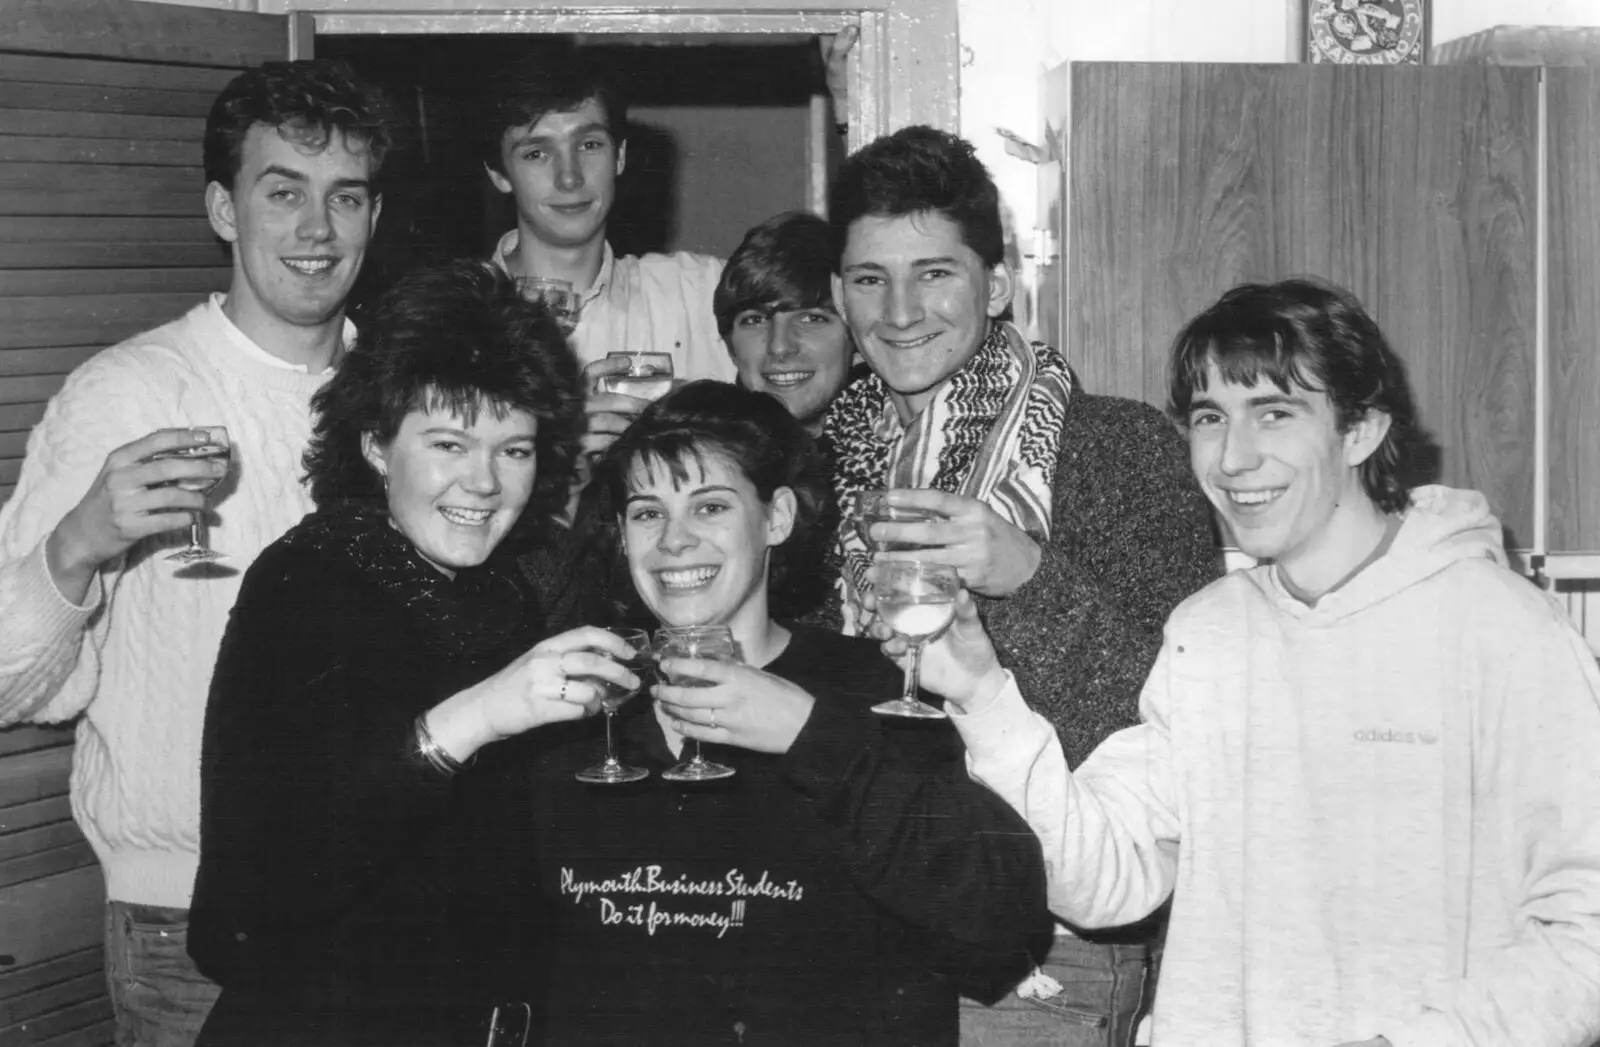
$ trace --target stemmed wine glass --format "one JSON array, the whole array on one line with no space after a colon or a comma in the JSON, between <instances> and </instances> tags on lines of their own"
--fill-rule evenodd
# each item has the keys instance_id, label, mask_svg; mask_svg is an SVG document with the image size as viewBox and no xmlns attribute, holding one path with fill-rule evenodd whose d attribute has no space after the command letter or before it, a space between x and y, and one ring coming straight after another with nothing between
<instances>
[{"instance_id":1,"label":"stemmed wine glass","mask_svg":"<svg viewBox=\"0 0 1600 1047\"><path fill-rule=\"evenodd\" d=\"M568 280L538 277L519 277L516 282L524 298L533 302L542 302L556 320L564 335L570 336L577 325L580 306L579 297Z\"/></svg>"},{"instance_id":2,"label":"stemmed wine glass","mask_svg":"<svg viewBox=\"0 0 1600 1047\"><path fill-rule=\"evenodd\" d=\"M728 626L701 626L667 627L659 630L657 652L662 657L677 657L732 662L740 661L739 649ZM692 756L661 773L664 780L679 782L707 781L729 777L735 774L734 768L704 759L699 739L691 739ZM679 674L668 681L678 686L699 687L713 686L708 681Z\"/></svg>"},{"instance_id":3,"label":"stemmed wine glass","mask_svg":"<svg viewBox=\"0 0 1600 1047\"><path fill-rule=\"evenodd\" d=\"M956 599L962 585L954 567L920 561L879 562L872 567L878 617L909 645L909 656L902 697L873 707L872 711L879 714L924 719L938 719L947 717L943 711L916 698L922 649L926 643L941 634L954 620Z\"/></svg>"},{"instance_id":4,"label":"stemmed wine glass","mask_svg":"<svg viewBox=\"0 0 1600 1047\"><path fill-rule=\"evenodd\" d=\"M171 449L151 455L150 459L186 458L231 461L231 447L227 430L220 426L208 426L209 440L203 445ZM202 510L191 513L188 546L165 557L169 561L188 564L223 559L224 555L209 548L202 530ZM211 492L228 473L225 469L222 474L175 481L176 485L184 489L204 494Z\"/></svg>"},{"instance_id":5,"label":"stemmed wine glass","mask_svg":"<svg viewBox=\"0 0 1600 1047\"><path fill-rule=\"evenodd\" d=\"M628 362L626 374L602 375L597 382L601 392L619 393L645 400L656 400L671 390L674 376L673 358L670 353L641 351L631 352L612 351L607 354L607 358L625 358Z\"/></svg>"},{"instance_id":6,"label":"stemmed wine glass","mask_svg":"<svg viewBox=\"0 0 1600 1047\"><path fill-rule=\"evenodd\" d=\"M649 772L645 769L624 764L617 758L614 734L614 716L622 705L639 693L640 687L625 688L598 677L590 677L591 681L602 689L600 703L606 726L606 746L603 760L576 773L576 780L593 784L617 784L637 781L647 777ZM650 652L650 637L646 631L637 629L612 628L605 630L620 638L632 648L634 654L620 662L642 680Z\"/></svg>"},{"instance_id":7,"label":"stemmed wine glass","mask_svg":"<svg viewBox=\"0 0 1600 1047\"><path fill-rule=\"evenodd\" d=\"M862 540L872 551L900 551L922 548L916 544L896 541L874 541L870 535L870 527L876 523L925 522L940 519L939 514L927 509L890 505L887 499L888 492L883 490L866 490L857 493L854 515L855 526Z\"/></svg>"}]
</instances>

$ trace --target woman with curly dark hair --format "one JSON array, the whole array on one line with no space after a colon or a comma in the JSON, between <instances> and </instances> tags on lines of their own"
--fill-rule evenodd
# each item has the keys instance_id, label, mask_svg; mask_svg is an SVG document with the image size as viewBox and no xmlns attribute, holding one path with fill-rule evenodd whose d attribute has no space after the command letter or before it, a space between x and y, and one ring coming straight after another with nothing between
<instances>
[{"instance_id":1,"label":"woman with curly dark hair","mask_svg":"<svg viewBox=\"0 0 1600 1047\"><path fill-rule=\"evenodd\" d=\"M248 571L221 648L209 698L202 758L202 850L190 936L191 953L224 990L200 1038L204 1044L481 1044L506 950L496 945L532 925L524 888L494 876L494 823L474 774L457 775L480 749L498 740L591 711L604 680L631 687L639 681L616 661L633 653L616 636L588 627L547 637L534 594L515 565L517 551L538 545L566 500L582 420L577 367L553 318L521 298L509 276L466 261L419 272L398 282L370 313L357 348L312 403L318 418L306 465L317 510L264 552ZM526 986L527 970L503 971Z\"/></svg>"}]
</instances>

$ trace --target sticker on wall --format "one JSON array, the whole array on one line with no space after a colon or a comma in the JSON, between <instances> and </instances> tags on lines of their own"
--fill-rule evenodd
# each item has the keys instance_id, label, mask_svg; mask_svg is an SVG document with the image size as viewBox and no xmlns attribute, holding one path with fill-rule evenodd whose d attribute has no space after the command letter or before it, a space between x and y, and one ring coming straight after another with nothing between
<instances>
[{"instance_id":1,"label":"sticker on wall","mask_svg":"<svg viewBox=\"0 0 1600 1047\"><path fill-rule=\"evenodd\" d=\"M1374 65L1422 64L1426 60L1429 36L1429 0L1303 0L1305 33L1306 60L1312 63Z\"/></svg>"}]
</instances>

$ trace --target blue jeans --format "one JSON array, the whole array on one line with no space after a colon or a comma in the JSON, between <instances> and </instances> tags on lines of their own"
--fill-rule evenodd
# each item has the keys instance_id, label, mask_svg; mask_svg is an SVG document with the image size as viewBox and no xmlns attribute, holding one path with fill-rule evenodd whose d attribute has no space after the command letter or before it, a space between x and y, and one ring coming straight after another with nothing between
<instances>
[{"instance_id":1,"label":"blue jeans","mask_svg":"<svg viewBox=\"0 0 1600 1047\"><path fill-rule=\"evenodd\" d=\"M1061 984L1062 992L1049 999L1023 999L1013 991L990 1007L963 998L960 1013L960 1047L1130 1047L1141 1015L1149 1009L1148 993L1154 990L1150 971L1150 950L1147 945L1098 944L1058 935L1040 969Z\"/></svg>"},{"instance_id":2,"label":"blue jeans","mask_svg":"<svg viewBox=\"0 0 1600 1047\"><path fill-rule=\"evenodd\" d=\"M192 1047L207 1016L222 989L199 973L187 952L188 910L112 901L106 907L106 973L115 1019L117 1047Z\"/></svg>"}]
</instances>

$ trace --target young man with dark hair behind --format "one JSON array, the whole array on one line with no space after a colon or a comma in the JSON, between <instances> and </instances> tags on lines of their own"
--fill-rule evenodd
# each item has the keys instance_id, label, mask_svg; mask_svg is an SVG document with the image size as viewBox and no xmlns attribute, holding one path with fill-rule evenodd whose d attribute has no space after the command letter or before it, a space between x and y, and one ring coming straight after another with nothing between
<instances>
[{"instance_id":1,"label":"young man with dark hair behind","mask_svg":"<svg viewBox=\"0 0 1600 1047\"><path fill-rule=\"evenodd\" d=\"M390 139L377 97L334 62L266 63L230 81L209 111L204 138L205 203L212 228L232 249L232 283L177 320L99 353L72 373L31 435L18 487L0 517L0 723L78 721L71 788L72 810L106 873L107 965L119 1043L176 1047L192 1043L219 990L197 972L185 949L188 912L198 860L200 733L212 669L244 567L311 509L301 461L311 433L310 401L354 339L344 308L379 215L377 178ZM166 559L177 535L201 511L209 517L210 544L226 554L223 569L180 568ZM230 444L236 466L205 457L165 457Z\"/></svg>"},{"instance_id":2,"label":"young man with dark hair behind","mask_svg":"<svg viewBox=\"0 0 1600 1047\"><path fill-rule=\"evenodd\" d=\"M1193 473L1256 567L1213 583L1174 612L1141 701L1142 724L1114 735L1083 761L1065 753L1050 724L1028 709L1017 683L999 665L969 602L927 657L925 683L945 696L969 749L969 770L1021 811L1044 843L1054 913L1088 927L1136 920L1172 896L1171 920L1154 1027L1155 1045L1405 1047L1519 1045L1586 1047L1600 1034L1600 732L1600 677L1593 655L1554 602L1507 567L1500 525L1478 492L1405 484L1418 437L1406 372L1376 324L1350 294L1308 280L1236 287L1187 325L1172 350L1172 408L1188 429Z\"/></svg>"},{"instance_id":3,"label":"young man with dark hair behind","mask_svg":"<svg viewBox=\"0 0 1600 1047\"><path fill-rule=\"evenodd\" d=\"M825 219L808 212L783 212L750 229L729 258L713 296L717 327L738 372L739 385L777 397L814 435L820 434L823 418L832 401L853 377L854 343L832 299L831 278L835 250L833 232Z\"/></svg>"},{"instance_id":4,"label":"young man with dark hair behind","mask_svg":"<svg viewBox=\"0 0 1600 1047\"><path fill-rule=\"evenodd\" d=\"M869 625L869 573L874 562L923 559L955 565L966 588L979 597L1002 654L1070 752L1084 754L1113 731L1137 723L1137 694L1159 648L1161 623L1179 602L1215 577L1220 567L1209 512L1184 463L1182 441L1155 408L1078 390L1064 360L1052 347L1029 342L1005 319L1015 284L1005 257L997 188L968 142L928 127L910 127L878 140L848 158L835 178L830 205L838 250L834 297L872 373L845 389L828 413L824 429L836 457L835 484L847 522L841 528L847 629ZM1089 934L1062 924L1039 974L986 1008L974 1002L963 1008L963 1044L981 1046L1048 1040L1064 1047L1131 1043L1152 974L1157 926L1147 925ZM860 491L889 488L893 504L935 513L929 523L875 523L872 538L908 551L870 552L848 519Z\"/></svg>"}]
</instances>

